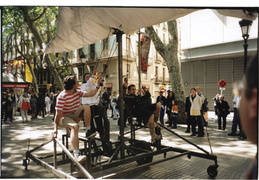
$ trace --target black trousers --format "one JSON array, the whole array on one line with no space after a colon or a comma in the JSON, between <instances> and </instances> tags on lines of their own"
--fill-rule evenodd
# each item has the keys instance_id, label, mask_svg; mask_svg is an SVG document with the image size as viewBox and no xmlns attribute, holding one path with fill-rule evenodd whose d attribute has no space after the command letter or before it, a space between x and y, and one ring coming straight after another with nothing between
<instances>
[{"instance_id":1,"label":"black trousers","mask_svg":"<svg viewBox=\"0 0 259 180\"><path fill-rule=\"evenodd\" d=\"M220 115L219 113L218 118L218 129L221 129L221 118L223 121L223 130L227 129L226 128L226 116L224 115Z\"/></svg>"},{"instance_id":2,"label":"black trousers","mask_svg":"<svg viewBox=\"0 0 259 180\"><path fill-rule=\"evenodd\" d=\"M197 134L196 129L196 123L198 126L198 135L200 136L204 136L204 127L203 120L201 116L190 116L191 120L191 124L192 134L195 135Z\"/></svg>"},{"instance_id":3,"label":"black trousers","mask_svg":"<svg viewBox=\"0 0 259 180\"><path fill-rule=\"evenodd\" d=\"M91 131L93 132L97 131L101 134L99 135L103 135L104 131L103 119L101 113L100 107L97 105L92 105L94 106L90 106L91 112Z\"/></svg>"}]
</instances>

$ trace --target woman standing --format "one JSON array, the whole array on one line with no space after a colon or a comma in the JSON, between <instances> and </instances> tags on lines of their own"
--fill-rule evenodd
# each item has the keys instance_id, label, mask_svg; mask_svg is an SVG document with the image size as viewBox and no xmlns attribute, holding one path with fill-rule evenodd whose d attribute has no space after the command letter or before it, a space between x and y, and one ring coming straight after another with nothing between
<instances>
[{"instance_id":1,"label":"woman standing","mask_svg":"<svg viewBox=\"0 0 259 180\"><path fill-rule=\"evenodd\" d=\"M173 91L168 91L168 95L166 101L166 112L168 119L168 124L170 124L166 127L171 127L172 125L172 115L171 117L172 112L171 110L174 103L175 97Z\"/></svg>"},{"instance_id":2,"label":"woman standing","mask_svg":"<svg viewBox=\"0 0 259 180\"><path fill-rule=\"evenodd\" d=\"M229 108L230 108L227 101L224 100L224 96L222 95L219 96L219 101L218 101L216 106L218 110L218 129L221 129L221 119L223 119L223 130L227 129L226 128L226 118L229 113Z\"/></svg>"},{"instance_id":3,"label":"woman standing","mask_svg":"<svg viewBox=\"0 0 259 180\"><path fill-rule=\"evenodd\" d=\"M47 93L45 97L46 110L46 114L49 115L50 113L51 100L48 93Z\"/></svg>"},{"instance_id":4,"label":"woman standing","mask_svg":"<svg viewBox=\"0 0 259 180\"><path fill-rule=\"evenodd\" d=\"M30 108L30 100L27 93L24 93L21 97L19 101L18 106L20 109L22 118L22 122L23 124L25 119L27 123L28 121L28 111Z\"/></svg>"},{"instance_id":5,"label":"woman standing","mask_svg":"<svg viewBox=\"0 0 259 180\"><path fill-rule=\"evenodd\" d=\"M191 106L190 109L190 114L191 124L192 132L191 136L196 136L196 123L198 126L198 136L196 137L204 137L204 128L203 121L201 115L201 111L202 101L200 96L198 94L197 96L196 90L195 88L191 88L191 95L189 97Z\"/></svg>"},{"instance_id":6,"label":"woman standing","mask_svg":"<svg viewBox=\"0 0 259 180\"><path fill-rule=\"evenodd\" d=\"M34 93L31 97L30 101L31 109L31 117L32 115L31 119L34 120L32 119L37 119L37 105L36 96Z\"/></svg>"}]
</instances>

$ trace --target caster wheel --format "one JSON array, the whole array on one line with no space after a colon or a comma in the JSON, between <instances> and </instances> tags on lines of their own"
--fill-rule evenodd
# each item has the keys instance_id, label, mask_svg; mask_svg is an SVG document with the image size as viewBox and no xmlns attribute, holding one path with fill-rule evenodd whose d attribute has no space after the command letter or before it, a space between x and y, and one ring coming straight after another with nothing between
<instances>
[{"instance_id":1,"label":"caster wheel","mask_svg":"<svg viewBox=\"0 0 259 180\"><path fill-rule=\"evenodd\" d=\"M191 159L191 155L189 154L187 155L188 159Z\"/></svg>"},{"instance_id":2,"label":"caster wheel","mask_svg":"<svg viewBox=\"0 0 259 180\"><path fill-rule=\"evenodd\" d=\"M150 144L144 141L136 141L134 146L140 149L142 149L152 151L152 149L150 145L148 145ZM152 162L153 158L153 156L149 156L151 157L148 157L138 160L135 161L140 165Z\"/></svg>"},{"instance_id":3,"label":"caster wheel","mask_svg":"<svg viewBox=\"0 0 259 180\"><path fill-rule=\"evenodd\" d=\"M217 166L216 165L212 165L207 168L207 172L209 176L214 178L215 177L216 177L218 173L217 168Z\"/></svg>"}]
</instances>

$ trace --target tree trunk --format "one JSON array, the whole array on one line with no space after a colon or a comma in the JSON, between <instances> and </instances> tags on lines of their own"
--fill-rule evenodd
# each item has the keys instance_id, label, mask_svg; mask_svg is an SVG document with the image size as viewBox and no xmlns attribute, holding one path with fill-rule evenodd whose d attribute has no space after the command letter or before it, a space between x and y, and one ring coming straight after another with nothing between
<instances>
[{"instance_id":1,"label":"tree trunk","mask_svg":"<svg viewBox=\"0 0 259 180\"><path fill-rule=\"evenodd\" d=\"M153 27L150 27L146 28L146 32L151 38L157 51L162 57L165 61L167 65L172 89L175 95L175 97L179 107L179 110L178 115L179 113L178 123L185 123L186 119L185 110L185 104L184 89L180 63L178 55L178 39L177 24L176 20L173 20L168 22L168 30L171 36L171 38L169 37L168 45L163 44L161 40L154 30Z\"/></svg>"},{"instance_id":2,"label":"tree trunk","mask_svg":"<svg viewBox=\"0 0 259 180\"><path fill-rule=\"evenodd\" d=\"M20 8L24 14L24 19L28 26L30 30L36 39L41 50L42 48L43 50L43 41L36 27L35 26L33 21L29 15L28 10L26 6L22 6L18 8ZM64 89L63 83L58 72L57 71L54 67L54 66L48 54L46 54L45 57L46 62L49 69L51 73L55 80L55 82L58 88L63 89Z\"/></svg>"}]
</instances>

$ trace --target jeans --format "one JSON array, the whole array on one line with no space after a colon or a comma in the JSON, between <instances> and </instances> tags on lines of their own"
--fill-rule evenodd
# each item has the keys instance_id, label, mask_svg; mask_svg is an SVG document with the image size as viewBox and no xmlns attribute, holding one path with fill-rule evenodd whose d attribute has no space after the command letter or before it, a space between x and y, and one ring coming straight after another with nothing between
<instances>
[{"instance_id":1,"label":"jeans","mask_svg":"<svg viewBox=\"0 0 259 180\"><path fill-rule=\"evenodd\" d=\"M232 128L231 132L235 134L237 130L237 124L239 127L240 133L242 130L240 121L238 109L236 108L234 108L234 115L232 123Z\"/></svg>"},{"instance_id":2,"label":"jeans","mask_svg":"<svg viewBox=\"0 0 259 180\"><path fill-rule=\"evenodd\" d=\"M119 109L116 108L117 104L115 103L111 103L111 105L113 109L113 118L117 119L119 114Z\"/></svg>"}]
</instances>

